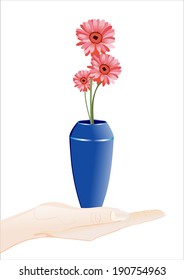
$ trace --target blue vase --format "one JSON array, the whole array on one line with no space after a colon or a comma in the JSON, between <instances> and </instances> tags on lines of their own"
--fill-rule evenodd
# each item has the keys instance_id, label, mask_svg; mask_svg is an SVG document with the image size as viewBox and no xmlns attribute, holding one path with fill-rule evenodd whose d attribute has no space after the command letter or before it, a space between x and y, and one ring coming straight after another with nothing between
<instances>
[{"instance_id":1,"label":"blue vase","mask_svg":"<svg viewBox=\"0 0 184 280\"><path fill-rule=\"evenodd\" d=\"M79 202L82 208L98 207L102 206L105 198L108 186L110 175L112 159L113 147L113 140L114 136L109 126L106 121L95 120L93 125L89 121L83 120L85 121L79 121L73 128L70 134L70 148L71 162L74 182Z\"/></svg>"}]
</instances>

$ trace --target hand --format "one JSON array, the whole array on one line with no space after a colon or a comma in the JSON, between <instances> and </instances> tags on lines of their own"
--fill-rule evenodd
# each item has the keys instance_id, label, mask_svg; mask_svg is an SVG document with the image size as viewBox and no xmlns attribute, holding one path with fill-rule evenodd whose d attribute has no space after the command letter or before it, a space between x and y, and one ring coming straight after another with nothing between
<instances>
[{"instance_id":1,"label":"hand","mask_svg":"<svg viewBox=\"0 0 184 280\"><path fill-rule=\"evenodd\" d=\"M103 207L93 208L77 208L66 205L62 203L44 203L28 211L9 218L1 222L1 252L21 242L31 239L42 237L53 237L83 240L93 240L99 237L132 225L138 224L156 219L165 215L161 210L149 210L140 212L128 213L118 210L120 209Z\"/></svg>"},{"instance_id":2,"label":"hand","mask_svg":"<svg viewBox=\"0 0 184 280\"><path fill-rule=\"evenodd\" d=\"M113 232L129 226L146 222L162 217L165 214L159 210L150 210L139 212L130 213L130 214L127 213L118 209L101 207L95 208L77 208L67 205L60 203L47 203L39 206L35 208L35 218L39 220L42 224L45 230L45 234L50 237L55 237L71 239L88 240L93 240L99 237Z\"/></svg>"}]
</instances>

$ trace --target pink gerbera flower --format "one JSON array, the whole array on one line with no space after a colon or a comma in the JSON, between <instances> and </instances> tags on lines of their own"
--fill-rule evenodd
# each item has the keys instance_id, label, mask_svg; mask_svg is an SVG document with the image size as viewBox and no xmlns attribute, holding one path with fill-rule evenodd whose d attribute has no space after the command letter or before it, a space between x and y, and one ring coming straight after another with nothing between
<instances>
[{"instance_id":1,"label":"pink gerbera flower","mask_svg":"<svg viewBox=\"0 0 184 280\"><path fill-rule=\"evenodd\" d=\"M73 79L74 83L75 83L75 87L78 87L80 91L82 91L87 92L90 88L90 71L84 70L80 70L82 71L78 71L75 75Z\"/></svg>"},{"instance_id":2,"label":"pink gerbera flower","mask_svg":"<svg viewBox=\"0 0 184 280\"><path fill-rule=\"evenodd\" d=\"M80 25L82 29L77 29L76 32L77 38L81 41L76 45L78 46L82 46L82 49L84 49L85 55L93 54L104 53L108 51L110 51L109 47L115 47L111 44L114 42L115 38L113 37L114 35L114 31L109 23L102 20L97 19L97 20L93 19L92 20L88 20L88 22L84 22L84 23Z\"/></svg>"},{"instance_id":3,"label":"pink gerbera flower","mask_svg":"<svg viewBox=\"0 0 184 280\"><path fill-rule=\"evenodd\" d=\"M91 69L91 73L93 76L93 80L97 82L98 84L101 83L102 83L103 87L106 84L110 84L110 82L114 83L114 80L116 80L121 72L121 69L119 61L110 55L106 54L102 54L100 55L93 55L92 58L91 62L92 66L89 66L87 67Z\"/></svg>"}]
</instances>

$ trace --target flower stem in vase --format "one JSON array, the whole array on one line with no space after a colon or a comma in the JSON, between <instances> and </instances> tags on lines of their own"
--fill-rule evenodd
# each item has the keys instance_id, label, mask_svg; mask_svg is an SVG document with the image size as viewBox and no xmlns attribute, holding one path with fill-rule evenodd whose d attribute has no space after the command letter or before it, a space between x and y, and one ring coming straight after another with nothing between
<instances>
[{"instance_id":1,"label":"flower stem in vase","mask_svg":"<svg viewBox=\"0 0 184 280\"><path fill-rule=\"evenodd\" d=\"M92 109L93 111L92 106L92 99L93 101L92 92L92 84L93 82L91 78L90 81L90 123L93 124L94 124L94 118L93 120Z\"/></svg>"},{"instance_id":2,"label":"flower stem in vase","mask_svg":"<svg viewBox=\"0 0 184 280\"><path fill-rule=\"evenodd\" d=\"M96 89L95 88L94 94L92 99L92 119L93 119L93 121L94 121L94 100L95 100L95 96L98 88L102 82L101 82L97 85ZM93 123L94 123L94 122Z\"/></svg>"}]
</instances>

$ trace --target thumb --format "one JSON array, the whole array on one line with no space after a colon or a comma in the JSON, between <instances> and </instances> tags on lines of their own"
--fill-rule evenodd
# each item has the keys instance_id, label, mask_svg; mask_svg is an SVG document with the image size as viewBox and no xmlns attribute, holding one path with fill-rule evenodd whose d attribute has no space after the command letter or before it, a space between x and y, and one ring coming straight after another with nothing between
<instances>
[{"instance_id":1,"label":"thumb","mask_svg":"<svg viewBox=\"0 0 184 280\"><path fill-rule=\"evenodd\" d=\"M77 209L77 214L75 210L76 218L76 226L93 225L99 224L110 223L119 221L123 221L128 220L129 216L129 214L125 212L115 208L97 207L93 208L89 208Z\"/></svg>"}]
</instances>

